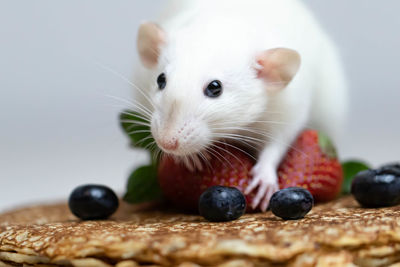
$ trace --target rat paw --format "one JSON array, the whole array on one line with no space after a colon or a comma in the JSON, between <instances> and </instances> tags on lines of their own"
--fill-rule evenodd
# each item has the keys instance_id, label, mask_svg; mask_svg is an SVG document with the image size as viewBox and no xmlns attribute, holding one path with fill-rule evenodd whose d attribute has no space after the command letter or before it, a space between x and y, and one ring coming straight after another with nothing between
<instances>
[{"instance_id":1,"label":"rat paw","mask_svg":"<svg viewBox=\"0 0 400 267\"><path fill-rule=\"evenodd\" d=\"M254 176L253 179L245 191L245 194L248 194L257 189L257 192L250 206L254 209L260 205L260 208L263 212L267 210L270 199L275 192L279 190L279 186L277 180L277 176L275 171L268 171L260 172L256 165L253 169L252 172Z\"/></svg>"}]
</instances>

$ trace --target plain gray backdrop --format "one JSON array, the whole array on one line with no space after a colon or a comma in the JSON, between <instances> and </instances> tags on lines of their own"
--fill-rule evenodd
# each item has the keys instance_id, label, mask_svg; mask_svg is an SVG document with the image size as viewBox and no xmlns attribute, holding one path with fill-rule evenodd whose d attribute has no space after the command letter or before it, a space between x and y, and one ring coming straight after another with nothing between
<instances>
[{"instance_id":1,"label":"plain gray backdrop","mask_svg":"<svg viewBox=\"0 0 400 267\"><path fill-rule=\"evenodd\" d=\"M107 66L128 78L132 77L134 62L137 58L135 47L135 37L139 22L153 18L163 1L159 0L104 1L100 0L68 0L63 1L45 0L26 1L18 0L0 1L0 209L31 202L64 199L76 185L90 182L107 184L119 192L123 192L127 177L132 168L146 161L145 154L128 149L128 141L119 128L117 118L119 113L127 104L108 96L110 95L127 99L131 97L131 87L119 77L104 69L101 65ZM396 0L375 1L371 0L307 0L308 4L339 46L343 56L351 91L351 107L346 134L342 140L338 140L339 152L343 159L362 158L375 165L400 159L399 126L400 72L400 21L398 13L400 2Z\"/></svg>"}]
</instances>

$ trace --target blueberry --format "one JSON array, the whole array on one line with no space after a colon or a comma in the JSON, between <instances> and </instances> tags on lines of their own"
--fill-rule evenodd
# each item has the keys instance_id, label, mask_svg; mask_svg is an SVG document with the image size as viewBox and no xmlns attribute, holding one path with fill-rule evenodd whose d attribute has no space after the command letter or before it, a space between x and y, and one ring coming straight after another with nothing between
<instances>
[{"instance_id":1,"label":"blueberry","mask_svg":"<svg viewBox=\"0 0 400 267\"><path fill-rule=\"evenodd\" d=\"M270 208L273 214L285 220L295 220L303 218L312 208L314 201L313 197L309 191L303 188L295 187L291 187L289 188L283 189L273 194L270 201Z\"/></svg>"},{"instance_id":2,"label":"blueberry","mask_svg":"<svg viewBox=\"0 0 400 267\"><path fill-rule=\"evenodd\" d=\"M377 168L377 172L389 174L392 174L400 177L400 163L392 163L394 164L389 164L382 166L378 169Z\"/></svg>"},{"instance_id":3,"label":"blueberry","mask_svg":"<svg viewBox=\"0 0 400 267\"><path fill-rule=\"evenodd\" d=\"M236 188L232 187L217 186L213 186L209 188L200 196L198 206L200 215L202 215L206 220L214 222L229 221L237 219L245 213L246 207L246 200L243 194Z\"/></svg>"},{"instance_id":4,"label":"blueberry","mask_svg":"<svg viewBox=\"0 0 400 267\"><path fill-rule=\"evenodd\" d=\"M400 204L400 165L386 165L382 167L374 170L368 170L360 172L354 177L351 188L351 192L357 201L363 206L368 208L372 208L392 206Z\"/></svg>"},{"instance_id":5,"label":"blueberry","mask_svg":"<svg viewBox=\"0 0 400 267\"><path fill-rule=\"evenodd\" d=\"M90 184L86 185L80 186L73 190L69 198L69 207L72 213L79 218L83 220L97 220L106 219L110 217L117 209L119 205L119 200L115 193L109 188L105 186L99 185Z\"/></svg>"}]
</instances>

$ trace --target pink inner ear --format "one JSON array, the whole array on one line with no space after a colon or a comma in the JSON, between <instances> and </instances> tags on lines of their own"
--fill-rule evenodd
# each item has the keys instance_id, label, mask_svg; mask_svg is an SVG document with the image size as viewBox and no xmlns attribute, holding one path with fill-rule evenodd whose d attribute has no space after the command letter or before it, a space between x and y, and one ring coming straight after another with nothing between
<instances>
[{"instance_id":1,"label":"pink inner ear","mask_svg":"<svg viewBox=\"0 0 400 267\"><path fill-rule=\"evenodd\" d=\"M264 80L266 82L268 89L276 90L284 88L291 81L298 71L300 64L300 58L299 54L295 51L290 49L282 48L277 48L264 51L257 57L256 61L259 66L256 68L257 72L257 77Z\"/></svg>"},{"instance_id":2,"label":"pink inner ear","mask_svg":"<svg viewBox=\"0 0 400 267\"><path fill-rule=\"evenodd\" d=\"M140 26L138 34L137 45L138 51L143 64L148 68L152 68L157 65L160 51L160 47L165 44L166 37L164 31L157 25L153 23L149 22L148 23L144 23Z\"/></svg>"},{"instance_id":3,"label":"pink inner ear","mask_svg":"<svg viewBox=\"0 0 400 267\"><path fill-rule=\"evenodd\" d=\"M256 68L257 72L257 78L262 78L264 69L263 67L261 68ZM264 64L262 60L260 58L259 60L258 58L257 63L259 66L263 66Z\"/></svg>"},{"instance_id":4,"label":"pink inner ear","mask_svg":"<svg viewBox=\"0 0 400 267\"><path fill-rule=\"evenodd\" d=\"M257 70L257 77L266 81L273 82L281 82L282 77L281 76L279 72L279 66L273 63L267 61L269 60L265 58L258 58L257 63L262 67L258 69Z\"/></svg>"}]
</instances>

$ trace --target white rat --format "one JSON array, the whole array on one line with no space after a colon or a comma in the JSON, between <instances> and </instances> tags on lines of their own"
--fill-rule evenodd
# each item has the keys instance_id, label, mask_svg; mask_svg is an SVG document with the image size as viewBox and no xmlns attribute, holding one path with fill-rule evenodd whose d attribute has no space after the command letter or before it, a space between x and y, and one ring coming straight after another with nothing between
<instances>
[{"instance_id":1,"label":"white rat","mask_svg":"<svg viewBox=\"0 0 400 267\"><path fill-rule=\"evenodd\" d=\"M227 141L245 142L257 150L257 162L252 171L253 179L245 193L257 190L252 206L259 205L264 212L273 193L278 190L277 168L284 154L302 129L310 125L333 135L340 129L346 108L346 83L335 47L305 6L299 0L176 0L168 2L161 19L154 23L150 22L142 23L138 33L138 50L143 67L137 70L136 85L144 89L146 97L138 95L141 108L149 119L152 134L159 148L166 153L187 159L191 158L199 166L196 155L203 156L206 151L213 153L215 144Z\"/></svg>"}]
</instances>

